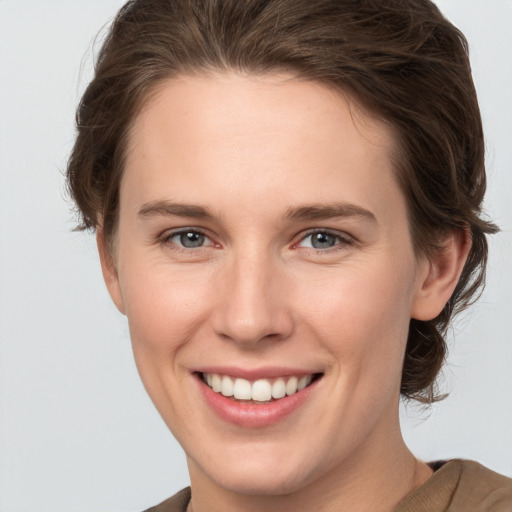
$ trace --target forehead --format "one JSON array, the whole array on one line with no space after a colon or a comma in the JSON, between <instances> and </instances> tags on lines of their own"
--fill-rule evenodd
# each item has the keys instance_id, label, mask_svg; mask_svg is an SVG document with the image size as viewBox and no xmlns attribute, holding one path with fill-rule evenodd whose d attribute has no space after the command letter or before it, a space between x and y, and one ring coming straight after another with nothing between
<instances>
[{"instance_id":1,"label":"forehead","mask_svg":"<svg viewBox=\"0 0 512 512\"><path fill-rule=\"evenodd\" d=\"M204 133L196 131L202 128L210 136L218 130L220 136L225 129L252 129L254 133L272 129L281 130L300 130L305 138L317 135L323 138L329 131L329 137L340 142L347 131L342 125L347 122L347 113L353 127L372 144L394 146L394 137L390 126L370 113L348 92L314 81L307 81L288 74L242 75L231 72L208 75L179 76L160 83L145 102L143 108L132 124L129 149L134 148L134 143L142 139L149 126L161 121L162 134L184 136L183 129L192 126L199 139ZM179 123L173 123L173 117L179 118ZM175 133L176 124L181 126ZM157 112L162 113L157 120ZM172 118L165 115L173 113Z\"/></svg>"},{"instance_id":2,"label":"forehead","mask_svg":"<svg viewBox=\"0 0 512 512\"><path fill-rule=\"evenodd\" d=\"M371 195L382 194L394 177L391 155L395 146L393 134L386 124L366 113L353 98L319 83L299 80L287 75L255 76L225 74L212 76L186 76L164 82L148 101L134 122L129 140L125 172L121 186L121 196L137 204L164 198L159 196L180 194L180 201L197 201L198 192L204 202L218 201L220 194L247 194L285 208L291 191L295 202L314 203L345 200L372 203ZM352 192L352 198L344 198L344 190ZM247 196L244 206L249 207L251 202Z\"/></svg>"}]
</instances>

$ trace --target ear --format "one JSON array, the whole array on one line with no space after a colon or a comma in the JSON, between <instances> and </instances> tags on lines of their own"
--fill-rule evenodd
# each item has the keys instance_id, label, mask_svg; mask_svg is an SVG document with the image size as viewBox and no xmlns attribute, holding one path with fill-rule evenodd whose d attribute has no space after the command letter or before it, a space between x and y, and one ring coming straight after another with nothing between
<instances>
[{"instance_id":1,"label":"ear","mask_svg":"<svg viewBox=\"0 0 512 512\"><path fill-rule=\"evenodd\" d=\"M103 276L106 286L111 297L118 310L123 314L125 314L124 302L119 281L118 272L110 250L107 247L106 241L104 236L103 229L98 227L96 234L96 238L102 271Z\"/></svg>"},{"instance_id":2,"label":"ear","mask_svg":"<svg viewBox=\"0 0 512 512\"><path fill-rule=\"evenodd\" d=\"M432 257L422 263L424 269L420 278L419 287L411 308L411 318L424 321L431 320L439 315L450 298L457 284L471 247L471 238L468 229L451 231L443 240L442 248L438 250Z\"/></svg>"}]
</instances>

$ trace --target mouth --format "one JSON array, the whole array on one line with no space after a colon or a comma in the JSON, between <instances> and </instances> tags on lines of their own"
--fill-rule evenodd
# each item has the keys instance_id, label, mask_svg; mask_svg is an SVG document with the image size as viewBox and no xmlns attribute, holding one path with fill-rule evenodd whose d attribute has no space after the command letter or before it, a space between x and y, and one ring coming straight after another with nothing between
<instances>
[{"instance_id":1,"label":"mouth","mask_svg":"<svg viewBox=\"0 0 512 512\"><path fill-rule=\"evenodd\" d=\"M251 404L269 404L297 394L310 386L315 382L321 378L323 374L317 373L302 375L288 375L280 377L268 378L261 378L253 381L238 377L214 373L199 372L198 374L203 383L207 386L215 393L236 402Z\"/></svg>"}]
</instances>

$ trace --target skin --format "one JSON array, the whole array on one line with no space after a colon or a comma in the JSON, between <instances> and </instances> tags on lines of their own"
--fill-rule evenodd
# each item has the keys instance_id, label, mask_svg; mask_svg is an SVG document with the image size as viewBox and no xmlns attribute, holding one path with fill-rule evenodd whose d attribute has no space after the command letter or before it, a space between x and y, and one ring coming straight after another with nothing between
<instances>
[{"instance_id":1,"label":"skin","mask_svg":"<svg viewBox=\"0 0 512 512\"><path fill-rule=\"evenodd\" d=\"M107 251L100 227L98 241L105 280L117 308L128 317L135 359L144 385L161 415L187 454L193 492L191 507L195 512L218 510L316 510L389 511L409 492L430 476L430 468L415 459L405 445L399 429L398 410L401 370L410 318L427 319L437 316L453 291L469 248L467 236L447 235L444 250L428 261L415 255L409 230L405 200L395 178L391 157L395 144L390 128L363 111L354 101L319 84L281 75L261 77L221 74L214 76L181 77L163 85L134 121L121 188L119 225L113 258ZM323 374L305 403L277 425L247 429L222 420L204 403L193 369L228 363L242 368L293 367ZM344 215L328 214L316 219L289 213L305 206L323 207L344 205ZM176 230L183 228L206 235L202 246L185 249ZM312 248L311 231L329 231L330 248ZM195 210L180 211L170 204L193 205ZM210 216L199 216L197 206L207 210Z\"/></svg>"}]
</instances>

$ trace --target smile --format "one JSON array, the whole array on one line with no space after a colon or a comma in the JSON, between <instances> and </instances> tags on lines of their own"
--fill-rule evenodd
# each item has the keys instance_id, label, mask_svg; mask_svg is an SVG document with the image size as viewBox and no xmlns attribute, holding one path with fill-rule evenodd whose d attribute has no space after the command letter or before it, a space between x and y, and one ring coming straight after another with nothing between
<instances>
[{"instance_id":1,"label":"smile","mask_svg":"<svg viewBox=\"0 0 512 512\"><path fill-rule=\"evenodd\" d=\"M316 377L312 374L308 375L279 377L271 379L259 379L252 382L248 380L215 373L202 373L202 381L209 386L215 393L219 393L226 397L231 397L236 400L248 401L265 402L282 399L284 397L293 395L309 386Z\"/></svg>"},{"instance_id":2,"label":"smile","mask_svg":"<svg viewBox=\"0 0 512 512\"><path fill-rule=\"evenodd\" d=\"M318 387L322 385L323 373L285 373L280 376L274 368L265 372L268 378L263 378L262 371L254 372L244 372L237 369L237 373L246 373L245 378L240 375L236 376L230 375L228 371L219 371L203 371L195 372L196 381L199 385L198 390L203 397L207 406L222 420L238 427L249 428L258 428L269 427L285 420L296 411L301 410ZM256 373L253 377L250 373Z\"/></svg>"}]
</instances>

